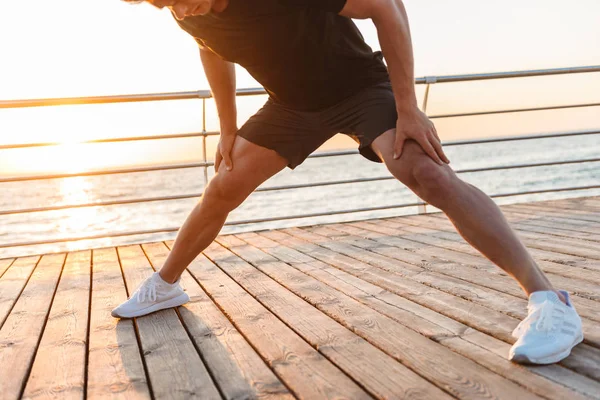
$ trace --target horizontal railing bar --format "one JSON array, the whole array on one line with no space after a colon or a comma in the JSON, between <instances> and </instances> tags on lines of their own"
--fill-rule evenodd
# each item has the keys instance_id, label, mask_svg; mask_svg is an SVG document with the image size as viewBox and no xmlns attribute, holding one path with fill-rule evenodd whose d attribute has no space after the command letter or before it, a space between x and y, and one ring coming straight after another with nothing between
<instances>
[{"instance_id":1,"label":"horizontal railing bar","mask_svg":"<svg viewBox=\"0 0 600 400\"><path fill-rule=\"evenodd\" d=\"M572 191L583 190L600 189L600 185L589 185L591 186L571 187L562 188L554 189L550 189L536 190L521 192L516 192L501 194L496 194L489 196L493 198L508 197L524 195L533 194L537 194L557 192Z\"/></svg>"},{"instance_id":2,"label":"horizontal railing bar","mask_svg":"<svg viewBox=\"0 0 600 400\"><path fill-rule=\"evenodd\" d=\"M44 207L0 211L0 216L5 215L39 212L55 211L59 210L75 208L96 207L162 201L181 200L201 197L204 194L200 192L191 194L134 199L116 200L111 201ZM396 179L392 176L380 176L382 177L362 178L312 183L291 185L273 186L255 189L255 192L264 192L329 186L347 184L391 180ZM548 166L574 164L593 162L600 162L600 158L593 158L589 159L584 159L553 161L541 163L518 164L512 165L456 170L456 174L493 171Z\"/></svg>"},{"instance_id":3,"label":"horizontal railing bar","mask_svg":"<svg viewBox=\"0 0 600 400\"><path fill-rule=\"evenodd\" d=\"M477 144L482 144L502 142L513 141L530 140L552 138L576 136L591 135L600 134L600 130L587 130L585 131L580 131L564 132L544 134L539 134L525 135L501 137L480 139L472 139L453 141L442 142L444 147Z\"/></svg>"},{"instance_id":4,"label":"horizontal railing bar","mask_svg":"<svg viewBox=\"0 0 600 400\"><path fill-rule=\"evenodd\" d=\"M356 213L417 206L427 204L422 202L416 202L397 205L363 208L356 209L331 211L327 212L268 218L248 220L233 221L225 224L227 226L253 224L283 220L309 218L323 216ZM4 248L28 246L59 243L75 241L99 239L114 237L141 235L176 232L180 228L172 228L111 233L110 235L102 234L69 238L64 238L47 241L35 241L15 243L0 243L0 248ZM600 185L592 185L590 186L572 187L519 192L499 194L494 194L489 197L495 198L554 192L573 191L581 190L600 189Z\"/></svg>"},{"instance_id":5,"label":"horizontal railing bar","mask_svg":"<svg viewBox=\"0 0 600 400\"><path fill-rule=\"evenodd\" d=\"M75 142L67 142L69 143L60 142L24 143L0 145L0 150L28 148L69 145L111 143L139 141L161 140L166 139L193 138L197 138L205 136L219 136L219 132L203 132L199 133L172 134L162 135L139 136L131 137L112 138L100 139L94 139Z\"/></svg>"},{"instance_id":6,"label":"horizontal railing bar","mask_svg":"<svg viewBox=\"0 0 600 400\"><path fill-rule=\"evenodd\" d=\"M51 98L39 99L7 100L0 100L0 109L9 108L20 108L50 106L77 105L105 104L118 103L158 101L182 100L203 99L208 99L212 97L210 90L199 90L197 91L141 94L82 97ZM246 88L236 90L236 96L240 96L263 95L268 94L264 88Z\"/></svg>"},{"instance_id":7,"label":"horizontal railing bar","mask_svg":"<svg viewBox=\"0 0 600 400\"><path fill-rule=\"evenodd\" d=\"M210 94L206 95L209 91L193 91L166 93L154 93L144 94L122 95L99 96L83 97L50 98L36 99L10 100L0 101L0 109L7 108L20 108L49 106L82 105L120 103L156 101L179 100L200 99L210 97Z\"/></svg>"},{"instance_id":8,"label":"horizontal railing bar","mask_svg":"<svg viewBox=\"0 0 600 400\"><path fill-rule=\"evenodd\" d=\"M596 134L600 134L600 130L592 130L590 131L560 132L559 133L526 135L481 139L450 141L443 142L443 146L453 146L471 144L489 143L511 141L539 139L572 136ZM189 138L207 136L218 136L220 132L207 132L205 133L194 133L153 136L133 137L106 139L102 139L79 142L75 144L122 142L128 141L162 139ZM355 155L360 153L356 150L341 150L339 151L318 152L310 155L309 158L317 158L338 156ZM0 145L0 150L32 147L53 146L61 145L61 143L48 142L48 143L15 144L11 145ZM450 117L455 115L444 115L436 117L441 118ZM42 179L44 178L35 177L27 180L33 180ZM471 114L474 115L483 115L481 114ZM169 170L174 168L165 168ZM4 181L0 179L0 183Z\"/></svg>"},{"instance_id":9,"label":"horizontal railing bar","mask_svg":"<svg viewBox=\"0 0 600 400\"><path fill-rule=\"evenodd\" d=\"M416 79L416 84L437 83L442 83L459 82L485 80L512 78L519 78L557 75L583 73L589 73L600 72L600 65L594 65L590 66L572 67L562 68L529 70L489 73L453 75L439 76L429 76Z\"/></svg>"},{"instance_id":10,"label":"horizontal railing bar","mask_svg":"<svg viewBox=\"0 0 600 400\"><path fill-rule=\"evenodd\" d=\"M484 172L500 170L518 169L525 168L529 168L547 166L574 164L584 163L591 162L600 162L600 158L593 158L589 159L566 160L560 161L554 161L538 163L519 164L500 166L486 167L469 169L465 169L454 171L457 173L467 173Z\"/></svg>"},{"instance_id":11,"label":"horizontal railing bar","mask_svg":"<svg viewBox=\"0 0 600 400\"><path fill-rule=\"evenodd\" d=\"M181 164L169 165L165 165L148 167L130 168L110 170L102 170L77 173L70 173L47 175L36 175L21 177L0 178L0 183L15 182L38 180L42 180L66 178L77 177L106 175L156 171L191 168L214 166L213 162L202 162L198 163Z\"/></svg>"},{"instance_id":12,"label":"horizontal railing bar","mask_svg":"<svg viewBox=\"0 0 600 400\"><path fill-rule=\"evenodd\" d=\"M41 207L26 209L20 209L0 211L0 216L18 214L41 212L58 211L68 209L74 209L92 207L104 207L108 206L132 204L154 202L162 201L185 200L193 198L200 198L203 193L198 193L196 194L191 194L167 196L132 199L117 200L97 202L55 206Z\"/></svg>"},{"instance_id":13,"label":"horizontal railing bar","mask_svg":"<svg viewBox=\"0 0 600 400\"><path fill-rule=\"evenodd\" d=\"M174 100L199 99L207 99L212 97L209 90L199 90L183 92L104 96L57 98L13 100L0 100L0 109L7 108L18 108L48 106L117 103ZM498 79L556 75L567 74L600 72L600 65L588 66L561 68L515 71L491 73L433 76L422 77L415 80L415 84L442 83ZM260 95L267 94L264 88L237 89L236 96Z\"/></svg>"},{"instance_id":14,"label":"horizontal railing bar","mask_svg":"<svg viewBox=\"0 0 600 400\"><path fill-rule=\"evenodd\" d=\"M525 112L540 111L567 109L577 108L594 107L600 106L600 103L587 103L585 104L565 105L527 108L515 109L503 110L487 111L475 112L463 113L449 114L429 115L428 118L433 119L477 116L490 115Z\"/></svg>"}]
</instances>

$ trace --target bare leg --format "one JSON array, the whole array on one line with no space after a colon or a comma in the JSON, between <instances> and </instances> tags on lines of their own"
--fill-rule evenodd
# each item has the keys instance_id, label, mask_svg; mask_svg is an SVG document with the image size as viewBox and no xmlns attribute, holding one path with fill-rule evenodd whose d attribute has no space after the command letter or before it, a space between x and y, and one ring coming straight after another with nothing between
<instances>
[{"instance_id":1,"label":"bare leg","mask_svg":"<svg viewBox=\"0 0 600 400\"><path fill-rule=\"evenodd\" d=\"M402 155L398 160L394 160L392 154L395 130L390 130L376 139L372 146L375 152L383 159L391 173L425 201L443 211L453 223L463 238L490 260L514 277L528 295L535 291L552 290L556 292L553 287L509 225L497 205L485 194L473 186L460 180L448 165L440 166L427 156L416 142L408 141L405 145ZM564 297L558 292L560 300L565 301Z\"/></svg>"},{"instance_id":2,"label":"bare leg","mask_svg":"<svg viewBox=\"0 0 600 400\"><path fill-rule=\"evenodd\" d=\"M159 272L162 279L170 283L175 282L184 270L198 254L211 244L221 229L229 213L242 203L259 185L281 170L287 165L287 161L275 152L252 143L238 136L232 151L232 158L234 162L234 167L231 171L227 171L222 163L217 175L213 178L207 188L201 201L192 211L178 232L173 248Z\"/></svg>"}]
</instances>

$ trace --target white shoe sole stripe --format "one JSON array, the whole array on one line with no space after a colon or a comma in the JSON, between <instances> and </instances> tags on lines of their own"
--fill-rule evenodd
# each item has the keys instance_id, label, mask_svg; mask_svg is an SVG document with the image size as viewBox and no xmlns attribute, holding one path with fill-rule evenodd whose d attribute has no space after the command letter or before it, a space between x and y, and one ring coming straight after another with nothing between
<instances>
[{"instance_id":1,"label":"white shoe sole stripe","mask_svg":"<svg viewBox=\"0 0 600 400\"><path fill-rule=\"evenodd\" d=\"M562 352L554 355L542 358L531 358L525 355L520 354L518 355L511 355L510 360L520 363L541 364L552 364L560 361L569 356L572 349L574 347L583 341L583 336L584 335L580 334L569 348Z\"/></svg>"},{"instance_id":2,"label":"white shoe sole stripe","mask_svg":"<svg viewBox=\"0 0 600 400\"><path fill-rule=\"evenodd\" d=\"M189 297L186 292L172 299L170 299L164 302L154 304L154 305L136 311L128 314L123 314L113 315L114 317L127 318L132 318L141 316L145 315L164 309L176 307L186 303L189 301Z\"/></svg>"}]
</instances>

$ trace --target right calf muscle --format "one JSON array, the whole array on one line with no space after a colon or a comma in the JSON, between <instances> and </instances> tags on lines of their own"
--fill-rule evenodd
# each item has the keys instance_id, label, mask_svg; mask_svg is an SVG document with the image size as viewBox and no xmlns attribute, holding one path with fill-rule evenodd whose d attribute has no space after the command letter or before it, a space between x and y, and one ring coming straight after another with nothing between
<instances>
[{"instance_id":1,"label":"right calf muscle","mask_svg":"<svg viewBox=\"0 0 600 400\"><path fill-rule=\"evenodd\" d=\"M207 247L212 243L219 233L224 224L229 213L239 205L244 199L234 195L229 195L219 190L219 180L216 176L205 191L203 198L192 211L180 229L178 233L172 249L160 272L162 278L168 282L174 282L188 265Z\"/></svg>"},{"instance_id":2,"label":"right calf muscle","mask_svg":"<svg viewBox=\"0 0 600 400\"><path fill-rule=\"evenodd\" d=\"M249 142L242 137L238 137L235 141L232 156L234 164L233 170L227 171L222 164L218 172L206 188L202 201L194 208L179 231L172 250L167 258L160 272L161 277L168 282L174 282L199 253L209 246L219 233L229 213L238 206L262 183L285 167L287 161L273 151Z\"/></svg>"}]
</instances>

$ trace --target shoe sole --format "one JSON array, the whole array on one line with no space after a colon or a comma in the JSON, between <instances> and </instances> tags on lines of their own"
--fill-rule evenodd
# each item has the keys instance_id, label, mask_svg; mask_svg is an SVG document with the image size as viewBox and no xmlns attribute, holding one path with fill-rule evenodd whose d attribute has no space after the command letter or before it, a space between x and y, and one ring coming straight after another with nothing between
<instances>
[{"instance_id":1,"label":"shoe sole","mask_svg":"<svg viewBox=\"0 0 600 400\"><path fill-rule=\"evenodd\" d=\"M570 355L571 350L577 345L583 341L583 335L580 335L573 343L569 348L562 352L548 357L538 358L531 358L525 355L521 354L517 355L513 355L510 359L510 361L523 364L541 364L539 365L557 363Z\"/></svg>"},{"instance_id":2,"label":"shoe sole","mask_svg":"<svg viewBox=\"0 0 600 400\"><path fill-rule=\"evenodd\" d=\"M174 298L168 300L164 302L158 303L143 309L141 309L129 314L116 314L112 315L113 317L126 318L132 318L142 316L158 311L179 306L189 302L190 299L187 293L182 293L182 294Z\"/></svg>"}]
</instances>

